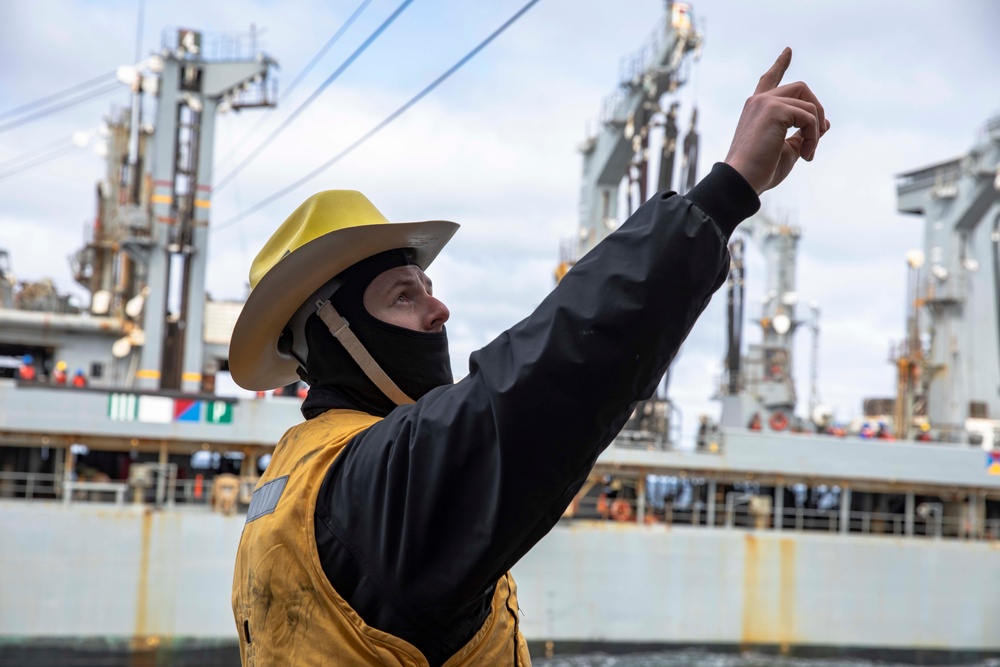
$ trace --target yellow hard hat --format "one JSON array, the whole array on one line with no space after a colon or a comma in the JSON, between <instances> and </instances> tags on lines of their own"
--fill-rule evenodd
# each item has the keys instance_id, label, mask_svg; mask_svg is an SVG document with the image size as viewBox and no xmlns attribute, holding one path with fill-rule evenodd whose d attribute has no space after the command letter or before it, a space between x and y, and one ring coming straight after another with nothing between
<instances>
[{"instance_id":1,"label":"yellow hard hat","mask_svg":"<svg viewBox=\"0 0 1000 667\"><path fill-rule=\"evenodd\" d=\"M56 364L56 369L60 371L65 371L67 367L67 365L65 361L60 360Z\"/></svg>"},{"instance_id":2,"label":"yellow hard hat","mask_svg":"<svg viewBox=\"0 0 1000 667\"><path fill-rule=\"evenodd\" d=\"M362 193L356 191L332 190L315 194L298 207L268 240L251 265L250 276L251 292L234 327L230 345L229 366L234 382L246 389L260 391L284 386L298 380L296 359L278 351L277 342L280 334L298 308L318 289L343 270L366 258L388 250L403 248L412 249L413 262L425 270L458 229L459 225L448 221L390 223Z\"/></svg>"}]
</instances>

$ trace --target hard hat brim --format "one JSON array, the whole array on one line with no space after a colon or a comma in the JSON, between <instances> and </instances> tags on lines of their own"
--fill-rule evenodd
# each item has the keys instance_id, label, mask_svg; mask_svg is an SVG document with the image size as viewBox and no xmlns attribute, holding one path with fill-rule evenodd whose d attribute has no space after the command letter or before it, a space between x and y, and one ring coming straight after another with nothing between
<instances>
[{"instance_id":1,"label":"hard hat brim","mask_svg":"<svg viewBox=\"0 0 1000 667\"><path fill-rule=\"evenodd\" d=\"M278 337L293 315L311 294L343 270L366 258L385 251L401 248L412 249L414 262L422 269L426 269L455 233L460 225L449 221L426 221L420 222L363 225L335 230L312 240L285 256L265 274L251 292L236 322L230 343L229 368L233 381L247 390L264 391L287 385L298 380L296 360L279 352L277 346Z\"/></svg>"}]
</instances>

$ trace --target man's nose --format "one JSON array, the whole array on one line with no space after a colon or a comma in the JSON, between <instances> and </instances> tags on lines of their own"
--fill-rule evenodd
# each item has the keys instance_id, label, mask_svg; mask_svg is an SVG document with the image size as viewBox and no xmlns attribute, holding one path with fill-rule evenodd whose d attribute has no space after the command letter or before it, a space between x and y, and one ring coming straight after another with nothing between
<instances>
[{"instance_id":1,"label":"man's nose","mask_svg":"<svg viewBox=\"0 0 1000 667\"><path fill-rule=\"evenodd\" d=\"M450 316L450 312L443 302L432 296L428 296L428 305L425 317L425 330L432 332L440 332L444 325L448 320Z\"/></svg>"}]
</instances>

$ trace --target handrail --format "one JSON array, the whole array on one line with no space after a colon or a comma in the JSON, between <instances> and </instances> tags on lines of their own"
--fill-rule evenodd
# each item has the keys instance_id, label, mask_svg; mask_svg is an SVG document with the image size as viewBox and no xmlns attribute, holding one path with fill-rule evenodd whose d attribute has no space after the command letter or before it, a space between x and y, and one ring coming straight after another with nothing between
<instances>
[{"instance_id":1,"label":"handrail","mask_svg":"<svg viewBox=\"0 0 1000 667\"><path fill-rule=\"evenodd\" d=\"M744 506L749 504L753 496L745 492L731 491L726 494L725 499L725 526L728 528L734 527L735 516L737 506ZM749 507L745 515L750 516Z\"/></svg>"},{"instance_id":2,"label":"handrail","mask_svg":"<svg viewBox=\"0 0 1000 667\"><path fill-rule=\"evenodd\" d=\"M74 498L75 492L82 492L87 494L87 499L94 500L92 493L114 493L116 506L120 506L124 505L124 497L129 485L123 482L103 482L81 481L70 481L68 480L63 482L63 501L67 506Z\"/></svg>"},{"instance_id":3,"label":"handrail","mask_svg":"<svg viewBox=\"0 0 1000 667\"><path fill-rule=\"evenodd\" d=\"M138 483L134 480L100 481L65 479L62 474L0 471L0 500L32 501L61 499L64 504L79 502L100 502L108 500L107 496L113 493L115 505L122 506L127 503L172 508L178 505L212 507L214 482L211 477L176 479L172 468L168 467L161 483L158 479ZM256 483L256 479L240 478L236 504L245 507L248 503ZM153 469L159 474L159 466L154 465Z\"/></svg>"},{"instance_id":4,"label":"handrail","mask_svg":"<svg viewBox=\"0 0 1000 667\"><path fill-rule=\"evenodd\" d=\"M62 476L50 473L20 472L12 472L2 471L0 475L0 499L8 499L13 498L30 500L40 497L53 498L57 496L57 489L61 488L60 481Z\"/></svg>"},{"instance_id":5,"label":"handrail","mask_svg":"<svg viewBox=\"0 0 1000 667\"><path fill-rule=\"evenodd\" d=\"M913 535L907 535L905 514L900 512L852 511L843 516L838 506L825 510L787 506L780 512L775 508L761 515L761 508L751 508L752 494L740 491L729 491L713 522L705 500L699 499L680 505L669 501L657 507L651 501L645 504L644 523L727 529L774 530L778 528L788 531L831 534L846 537L889 537L905 539L1000 541L1000 518L982 519L976 524L961 516L946 516L940 503L921 503L914 514ZM619 494L616 498L599 500L592 495L581 497L570 520L590 520L615 521L616 513L612 511L611 503L627 503L632 512L618 512L619 522L635 523L638 512L637 498L627 498Z\"/></svg>"}]
</instances>

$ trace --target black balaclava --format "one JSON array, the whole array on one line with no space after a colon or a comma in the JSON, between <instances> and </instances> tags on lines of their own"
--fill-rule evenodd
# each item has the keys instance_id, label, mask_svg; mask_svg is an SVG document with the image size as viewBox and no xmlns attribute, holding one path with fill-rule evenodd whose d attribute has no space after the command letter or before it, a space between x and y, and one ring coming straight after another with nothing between
<instances>
[{"instance_id":1,"label":"black balaclava","mask_svg":"<svg viewBox=\"0 0 1000 667\"><path fill-rule=\"evenodd\" d=\"M405 250L391 250L373 256L351 266L339 275L341 286L332 296L331 302L376 362L406 395L416 400L435 387L452 383L453 379L446 332L434 333L417 332L380 321L367 312L363 304L364 291L374 278L388 269L415 264ZM305 326L306 342L309 350L305 369L299 368L299 374L311 387L302 407L303 416L310 419L332 408L356 409L378 416L386 416L396 405L378 389L330 332L326 324L314 313L308 319Z\"/></svg>"}]
</instances>

